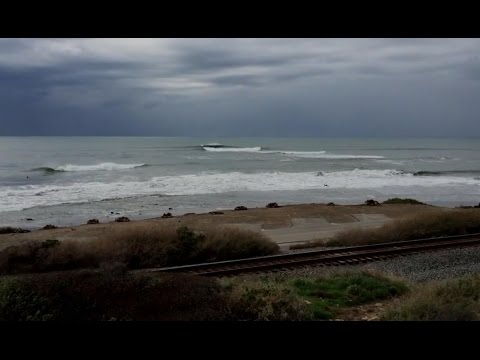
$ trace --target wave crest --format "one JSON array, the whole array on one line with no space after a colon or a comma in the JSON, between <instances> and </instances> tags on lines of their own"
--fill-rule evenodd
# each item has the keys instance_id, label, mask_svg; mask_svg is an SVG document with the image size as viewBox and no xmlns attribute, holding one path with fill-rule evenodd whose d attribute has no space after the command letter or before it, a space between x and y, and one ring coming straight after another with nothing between
<instances>
[{"instance_id":1,"label":"wave crest","mask_svg":"<svg viewBox=\"0 0 480 360\"><path fill-rule=\"evenodd\" d=\"M45 167L40 167L31 170L34 171L42 171L47 174L51 174L59 172L68 172L91 171L107 171L122 170L131 169L135 168L149 166L146 164L129 164L107 163L101 163L94 165L82 165L68 164L56 167L57 168Z\"/></svg>"},{"instance_id":2,"label":"wave crest","mask_svg":"<svg viewBox=\"0 0 480 360\"><path fill-rule=\"evenodd\" d=\"M203 150L214 152L259 152L263 149L260 147L230 147L222 145L204 145L202 146Z\"/></svg>"}]
</instances>

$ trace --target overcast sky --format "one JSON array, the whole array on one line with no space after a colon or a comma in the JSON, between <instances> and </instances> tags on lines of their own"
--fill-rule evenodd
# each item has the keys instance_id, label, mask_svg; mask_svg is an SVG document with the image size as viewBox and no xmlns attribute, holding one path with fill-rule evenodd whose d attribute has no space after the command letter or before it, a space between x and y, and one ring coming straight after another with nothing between
<instances>
[{"instance_id":1,"label":"overcast sky","mask_svg":"<svg viewBox=\"0 0 480 360\"><path fill-rule=\"evenodd\" d=\"M102 135L219 136L478 136L480 132L480 39L0 39L0 135Z\"/></svg>"}]
</instances>

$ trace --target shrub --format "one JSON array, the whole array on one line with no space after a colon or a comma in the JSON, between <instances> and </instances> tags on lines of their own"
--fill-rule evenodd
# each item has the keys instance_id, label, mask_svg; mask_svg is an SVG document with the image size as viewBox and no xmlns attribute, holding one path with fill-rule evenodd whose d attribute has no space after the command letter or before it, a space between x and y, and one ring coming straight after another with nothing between
<instances>
[{"instance_id":1,"label":"shrub","mask_svg":"<svg viewBox=\"0 0 480 360\"><path fill-rule=\"evenodd\" d=\"M185 227L180 228L160 226L154 227L134 226L126 229L114 231L104 238L87 241L66 241L48 240L44 242L32 242L8 248L0 253L0 273L13 273L76 269L83 268L96 268L105 263L123 263L130 269L171 266L202 262L234 259L274 254L278 251L279 247L261 234L237 229L208 229L201 233L197 233Z\"/></svg>"},{"instance_id":2,"label":"shrub","mask_svg":"<svg viewBox=\"0 0 480 360\"><path fill-rule=\"evenodd\" d=\"M136 274L117 275L107 272L82 270L69 272L0 277L0 320L20 321L25 320L59 320L64 321L97 320L219 320L228 317L228 308L221 288L213 279L183 275L159 275Z\"/></svg>"},{"instance_id":3,"label":"shrub","mask_svg":"<svg viewBox=\"0 0 480 360\"><path fill-rule=\"evenodd\" d=\"M433 284L420 286L407 297L399 306L389 311L384 315L383 320L428 320L451 321L480 320L480 274L466 276L461 278Z\"/></svg>"},{"instance_id":4,"label":"shrub","mask_svg":"<svg viewBox=\"0 0 480 360\"><path fill-rule=\"evenodd\" d=\"M299 297L295 293L287 284L268 280L262 280L254 277L252 278L239 278L226 280L226 287L229 291L228 304L231 313L230 315L232 319L272 321L299 320L310 320L312 317L307 304Z\"/></svg>"}]
</instances>

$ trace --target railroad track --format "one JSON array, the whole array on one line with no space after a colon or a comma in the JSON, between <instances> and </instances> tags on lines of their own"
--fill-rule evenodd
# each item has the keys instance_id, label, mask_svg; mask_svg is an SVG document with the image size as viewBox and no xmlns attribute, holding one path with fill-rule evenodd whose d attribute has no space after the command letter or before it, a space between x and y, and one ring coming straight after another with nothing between
<instances>
[{"instance_id":1,"label":"railroad track","mask_svg":"<svg viewBox=\"0 0 480 360\"><path fill-rule=\"evenodd\" d=\"M142 272L166 272L187 273L206 276L226 276L244 273L257 273L309 266L334 266L351 265L418 253L435 251L443 249L476 246L480 245L480 233L465 235L394 242L360 246L347 247L336 249L309 251L226 261L179 266L136 270Z\"/></svg>"}]
</instances>

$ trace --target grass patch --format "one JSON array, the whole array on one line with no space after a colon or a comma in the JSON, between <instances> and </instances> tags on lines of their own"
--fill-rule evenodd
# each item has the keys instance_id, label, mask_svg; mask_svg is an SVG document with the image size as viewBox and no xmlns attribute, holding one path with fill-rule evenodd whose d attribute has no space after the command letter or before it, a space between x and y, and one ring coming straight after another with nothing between
<instances>
[{"instance_id":1,"label":"grass patch","mask_svg":"<svg viewBox=\"0 0 480 360\"><path fill-rule=\"evenodd\" d=\"M402 204L421 205L426 205L426 204L415 199L405 198L404 199L400 198L391 198L383 202L383 204Z\"/></svg>"},{"instance_id":2,"label":"grass patch","mask_svg":"<svg viewBox=\"0 0 480 360\"><path fill-rule=\"evenodd\" d=\"M177 228L173 227L157 226L148 227L136 225L129 228L114 231L104 238L90 241L65 241L49 240L42 242L32 242L8 248L0 253L0 273L6 274L30 272L55 271L85 268L97 268L105 264L120 263L131 269L180 265L201 262L218 261L275 254L279 251L278 245L272 242L260 233L232 228L224 229L210 228L200 233L184 227Z\"/></svg>"},{"instance_id":3,"label":"grass patch","mask_svg":"<svg viewBox=\"0 0 480 360\"><path fill-rule=\"evenodd\" d=\"M307 279L309 278L293 280L293 286L297 294L311 302L312 306L313 317L319 319L328 319L333 317L338 308L355 306L379 300L391 298L405 293L408 289L406 285L398 281L395 281L383 276L360 272L362 273L350 273L338 274L325 278Z\"/></svg>"},{"instance_id":4,"label":"grass patch","mask_svg":"<svg viewBox=\"0 0 480 360\"><path fill-rule=\"evenodd\" d=\"M326 242L325 246L344 246L363 245L387 242L446 236L461 235L480 232L480 212L473 210L453 210L451 211L442 211L426 214L422 214L388 223L377 229L354 229L339 233L330 240Z\"/></svg>"},{"instance_id":5,"label":"grass patch","mask_svg":"<svg viewBox=\"0 0 480 360\"><path fill-rule=\"evenodd\" d=\"M419 287L414 291L398 306L385 314L382 320L405 320L450 321L480 320L480 275L477 274L443 282Z\"/></svg>"},{"instance_id":6,"label":"grass patch","mask_svg":"<svg viewBox=\"0 0 480 360\"><path fill-rule=\"evenodd\" d=\"M387 299L404 294L408 289L404 283L378 274L363 272L340 272L320 277L297 277L287 276L260 278L241 278L224 280L233 290L232 295L236 300L236 313L253 320L257 319L264 320L324 320L333 318L338 310L375 301Z\"/></svg>"}]
</instances>

